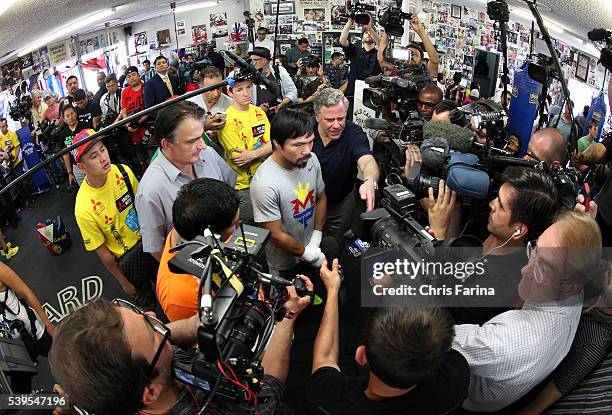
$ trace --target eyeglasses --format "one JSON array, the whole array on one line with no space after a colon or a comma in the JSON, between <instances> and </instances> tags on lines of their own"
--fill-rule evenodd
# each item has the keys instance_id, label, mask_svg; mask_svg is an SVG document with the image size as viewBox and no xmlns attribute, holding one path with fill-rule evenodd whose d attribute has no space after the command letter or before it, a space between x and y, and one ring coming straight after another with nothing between
<instances>
[{"instance_id":1,"label":"eyeglasses","mask_svg":"<svg viewBox=\"0 0 612 415\"><path fill-rule=\"evenodd\" d=\"M527 254L529 262L533 262L534 278L536 282L541 283L544 281L544 273L540 265L538 260L536 259L537 255L537 240L532 240L527 243Z\"/></svg>"},{"instance_id":2,"label":"eyeglasses","mask_svg":"<svg viewBox=\"0 0 612 415\"><path fill-rule=\"evenodd\" d=\"M112 304L116 306L128 309L144 317L145 321L151 326L154 331L160 333L163 337L163 338L147 370L147 376L151 375L160 357L166 342L171 336L171 331L157 318L143 312L140 308L133 304L122 299L113 299Z\"/></svg>"}]
</instances>

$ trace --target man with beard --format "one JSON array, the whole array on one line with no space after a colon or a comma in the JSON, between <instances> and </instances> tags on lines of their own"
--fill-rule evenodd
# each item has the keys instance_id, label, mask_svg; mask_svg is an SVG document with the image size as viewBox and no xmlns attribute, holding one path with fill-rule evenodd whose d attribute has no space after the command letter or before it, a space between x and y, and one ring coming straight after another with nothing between
<instances>
[{"instance_id":1,"label":"man with beard","mask_svg":"<svg viewBox=\"0 0 612 415\"><path fill-rule=\"evenodd\" d=\"M314 137L314 119L302 110L282 109L274 119L271 126L273 153L258 169L251 183L251 197L255 221L271 232L271 242L266 247L267 260L271 273L283 276L296 275L296 271L301 270L300 262L317 268L321 266L324 256L319 247L326 218L327 202L321 168L318 159L312 152Z\"/></svg>"}]
</instances>

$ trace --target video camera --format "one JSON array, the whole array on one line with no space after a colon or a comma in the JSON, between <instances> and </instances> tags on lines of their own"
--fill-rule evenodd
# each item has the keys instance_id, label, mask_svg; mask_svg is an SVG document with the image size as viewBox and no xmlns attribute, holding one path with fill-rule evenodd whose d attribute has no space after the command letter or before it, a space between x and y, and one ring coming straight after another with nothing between
<instances>
[{"instance_id":1,"label":"video camera","mask_svg":"<svg viewBox=\"0 0 612 415\"><path fill-rule=\"evenodd\" d=\"M55 123L47 120L43 120L38 124L39 137L41 141L45 143L46 147L46 152L51 154L57 152L61 150L64 144L60 141L60 135L62 128L55 125Z\"/></svg>"},{"instance_id":2,"label":"video camera","mask_svg":"<svg viewBox=\"0 0 612 415\"><path fill-rule=\"evenodd\" d=\"M404 33L404 20L412 20L412 14L410 13L403 12L401 8L402 0L396 0L396 6L391 5L379 11L378 17L380 25L384 27L386 33L390 36L396 36L401 37Z\"/></svg>"},{"instance_id":3,"label":"video camera","mask_svg":"<svg viewBox=\"0 0 612 415\"><path fill-rule=\"evenodd\" d=\"M16 121L26 120L29 124L31 116L31 109L33 105L32 97L27 93L22 93L17 95L15 100L9 106L9 114L12 119Z\"/></svg>"},{"instance_id":4,"label":"video camera","mask_svg":"<svg viewBox=\"0 0 612 415\"><path fill-rule=\"evenodd\" d=\"M591 30L587 35L589 39L594 42L598 42L605 43L605 46L602 46L601 51L599 62L608 70L612 71L612 31L600 28Z\"/></svg>"},{"instance_id":5,"label":"video camera","mask_svg":"<svg viewBox=\"0 0 612 415\"><path fill-rule=\"evenodd\" d=\"M364 3L358 1L354 2L348 1L347 4L347 8L350 12L350 17L357 23L361 25L367 25L370 23L371 17L370 13L375 12L377 6Z\"/></svg>"},{"instance_id":6,"label":"video camera","mask_svg":"<svg viewBox=\"0 0 612 415\"><path fill-rule=\"evenodd\" d=\"M209 401L216 395L222 397L215 407L230 405L229 413L237 413L236 408L245 408L253 404L251 395L260 391L263 385L263 370L259 358L272 334L275 322L283 319L285 312L283 305L288 297L287 286L294 285L299 296L309 295L303 280L296 278L293 283L285 279L262 272L264 249L270 235L269 231L249 225L241 225L240 229L236 230L228 243L219 242L207 229L204 235L173 248L177 253L169 263L170 271L190 274L200 278L198 293L199 313L201 324L198 330L198 350L194 353L181 355L174 363L174 375L180 380L210 393ZM211 294L214 283L215 292L214 299ZM247 392L250 399L244 400Z\"/></svg>"},{"instance_id":7,"label":"video camera","mask_svg":"<svg viewBox=\"0 0 612 415\"><path fill-rule=\"evenodd\" d=\"M378 112L382 111L385 106L390 107L391 102L396 104L400 117L401 122L407 120L412 112L417 110L418 92L423 86L431 82L431 78L427 75L413 72L413 75L409 80L399 76L387 77L381 75L371 76L365 79L369 87L364 89L362 101L365 106Z\"/></svg>"}]
</instances>

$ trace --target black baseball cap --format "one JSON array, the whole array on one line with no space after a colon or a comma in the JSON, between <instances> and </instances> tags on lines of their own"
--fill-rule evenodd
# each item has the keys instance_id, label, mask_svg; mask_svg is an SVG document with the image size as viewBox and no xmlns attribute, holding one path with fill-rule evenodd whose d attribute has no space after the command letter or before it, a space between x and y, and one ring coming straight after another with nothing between
<instances>
[{"instance_id":1,"label":"black baseball cap","mask_svg":"<svg viewBox=\"0 0 612 415\"><path fill-rule=\"evenodd\" d=\"M135 72L139 74L139 71L137 67L135 66L130 66L127 71L127 75L128 75L133 72Z\"/></svg>"}]
</instances>

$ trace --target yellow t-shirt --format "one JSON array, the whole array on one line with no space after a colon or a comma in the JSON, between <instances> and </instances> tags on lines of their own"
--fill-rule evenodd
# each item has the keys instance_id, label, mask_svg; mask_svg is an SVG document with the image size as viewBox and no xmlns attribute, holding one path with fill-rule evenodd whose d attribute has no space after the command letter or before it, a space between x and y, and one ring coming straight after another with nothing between
<instances>
[{"instance_id":1,"label":"yellow t-shirt","mask_svg":"<svg viewBox=\"0 0 612 415\"><path fill-rule=\"evenodd\" d=\"M3 152L7 152L8 147L12 146L11 156L13 160L12 165L18 164L18 158L20 142L19 141L16 133L12 131L8 131L6 135L0 134L0 150Z\"/></svg>"},{"instance_id":2,"label":"yellow t-shirt","mask_svg":"<svg viewBox=\"0 0 612 415\"><path fill-rule=\"evenodd\" d=\"M239 111L232 106L228 107L226 118L226 123L223 129L219 133L219 141L224 148L228 157L227 161L230 166L237 174L237 181L234 189L240 190L250 187L250 183L257 169L264 160L259 160L245 167L239 167L233 164L230 158L240 154L232 149L238 148L249 150L255 150L270 141L270 124L264 111L260 108L250 104L248 111Z\"/></svg>"},{"instance_id":3,"label":"yellow t-shirt","mask_svg":"<svg viewBox=\"0 0 612 415\"><path fill-rule=\"evenodd\" d=\"M75 209L75 216L83 238L86 250L91 251L96 249L105 243L113 255L117 258L122 256L139 242L141 238L137 215L124 180L117 166L113 164L107 176L107 180L103 188L95 189L84 180L77 194ZM129 167L123 166L128 174L135 195L137 191L138 182Z\"/></svg>"}]
</instances>

